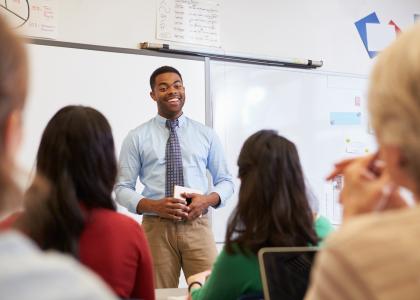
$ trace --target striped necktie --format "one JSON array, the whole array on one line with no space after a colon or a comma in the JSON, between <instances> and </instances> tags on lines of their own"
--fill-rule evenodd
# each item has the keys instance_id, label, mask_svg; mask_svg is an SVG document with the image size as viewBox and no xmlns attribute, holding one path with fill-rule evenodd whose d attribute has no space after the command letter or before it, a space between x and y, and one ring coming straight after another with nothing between
<instances>
[{"instance_id":1,"label":"striped necktie","mask_svg":"<svg viewBox=\"0 0 420 300\"><path fill-rule=\"evenodd\" d=\"M174 120L166 120L166 125L170 132L167 142L165 155L166 163L166 172L165 197L173 197L174 185L184 186L184 182L181 151L179 141L176 132L176 127L179 127L178 119Z\"/></svg>"}]
</instances>

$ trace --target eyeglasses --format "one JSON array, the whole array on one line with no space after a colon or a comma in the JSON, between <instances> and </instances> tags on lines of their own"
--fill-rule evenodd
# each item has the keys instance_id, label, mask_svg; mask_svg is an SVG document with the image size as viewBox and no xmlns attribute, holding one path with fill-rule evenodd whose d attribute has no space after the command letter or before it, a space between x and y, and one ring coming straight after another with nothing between
<instances>
[{"instance_id":1,"label":"eyeglasses","mask_svg":"<svg viewBox=\"0 0 420 300\"><path fill-rule=\"evenodd\" d=\"M167 92L172 86L175 90L179 91L184 89L184 87L182 83L180 82L176 82L171 85L165 84L160 84L158 87L159 92Z\"/></svg>"}]
</instances>

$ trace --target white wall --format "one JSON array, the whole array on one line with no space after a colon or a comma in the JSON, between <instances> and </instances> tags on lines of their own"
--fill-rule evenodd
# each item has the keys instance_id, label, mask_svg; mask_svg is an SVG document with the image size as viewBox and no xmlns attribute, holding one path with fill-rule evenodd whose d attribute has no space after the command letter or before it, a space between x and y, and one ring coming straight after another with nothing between
<instances>
[{"instance_id":1,"label":"white wall","mask_svg":"<svg viewBox=\"0 0 420 300\"><path fill-rule=\"evenodd\" d=\"M247 53L270 56L306 58L324 61L324 70L368 75L372 60L368 57L353 22L375 11L381 22L387 22L392 19L403 29L413 24L413 13L420 13L420 0L355 0L351 1L335 0L314 1L310 0L225 0L221 0L221 45L226 52ZM58 5L59 31L59 40L121 47L136 48L140 41L155 41L156 13L157 0L125 0L121 1L101 0L77 0L65 1L61 0Z\"/></svg>"}]
</instances>

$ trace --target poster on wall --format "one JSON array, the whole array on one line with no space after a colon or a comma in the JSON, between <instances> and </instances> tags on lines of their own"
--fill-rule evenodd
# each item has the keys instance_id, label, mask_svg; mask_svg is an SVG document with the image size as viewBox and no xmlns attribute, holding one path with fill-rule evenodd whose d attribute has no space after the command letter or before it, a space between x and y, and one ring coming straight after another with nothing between
<instances>
[{"instance_id":1,"label":"poster on wall","mask_svg":"<svg viewBox=\"0 0 420 300\"><path fill-rule=\"evenodd\" d=\"M23 35L31 37L51 39L56 39L58 35L57 4L57 0L0 0L0 14L6 17L6 18L13 28L15 28Z\"/></svg>"},{"instance_id":2,"label":"poster on wall","mask_svg":"<svg viewBox=\"0 0 420 300\"><path fill-rule=\"evenodd\" d=\"M157 19L156 38L162 40L193 44L214 47L220 47L220 0L157 0Z\"/></svg>"}]
</instances>

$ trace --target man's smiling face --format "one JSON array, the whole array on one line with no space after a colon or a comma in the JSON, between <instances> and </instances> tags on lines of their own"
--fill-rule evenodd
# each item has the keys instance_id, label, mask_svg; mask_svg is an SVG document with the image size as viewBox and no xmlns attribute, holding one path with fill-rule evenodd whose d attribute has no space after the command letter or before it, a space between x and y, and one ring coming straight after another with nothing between
<instances>
[{"instance_id":1,"label":"man's smiling face","mask_svg":"<svg viewBox=\"0 0 420 300\"><path fill-rule=\"evenodd\" d=\"M157 103L159 115L167 119L174 119L178 117L182 114L182 109L185 102L185 91L182 80L178 74L170 72L166 73L163 73L157 76L155 80L155 84L150 94L153 99Z\"/></svg>"}]
</instances>

